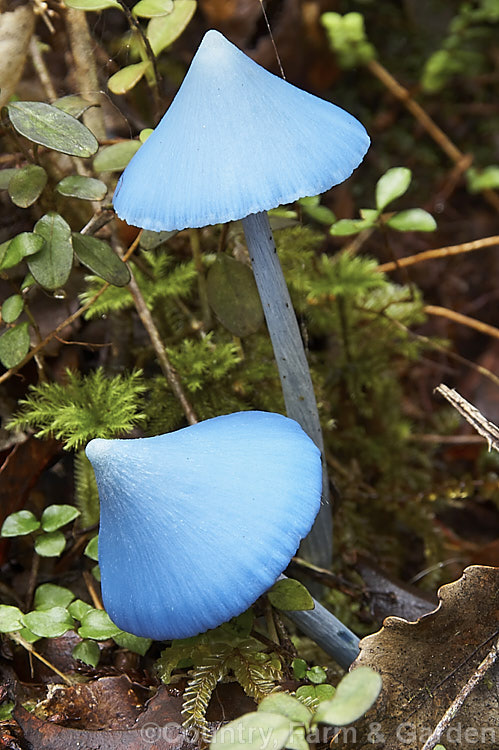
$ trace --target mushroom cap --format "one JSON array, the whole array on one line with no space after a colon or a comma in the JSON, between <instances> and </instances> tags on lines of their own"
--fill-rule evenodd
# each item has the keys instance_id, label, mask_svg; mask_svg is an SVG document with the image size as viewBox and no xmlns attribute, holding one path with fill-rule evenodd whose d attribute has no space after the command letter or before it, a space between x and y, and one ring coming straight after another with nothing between
<instances>
[{"instance_id":1,"label":"mushroom cap","mask_svg":"<svg viewBox=\"0 0 499 750\"><path fill-rule=\"evenodd\" d=\"M215 627L244 611L273 584L295 553L301 539L309 532L320 505L322 474L320 452L295 421L278 414L253 411L216 417L172 433L149 438L121 440L93 439L85 449L95 471L101 502L99 553L103 601L109 616L120 628L133 634L160 640L185 638Z\"/></svg>"},{"instance_id":2,"label":"mushroom cap","mask_svg":"<svg viewBox=\"0 0 499 750\"><path fill-rule=\"evenodd\" d=\"M319 194L348 178L364 157L370 142L364 127L351 115L331 103L305 92L262 68L216 31L210 30L205 34L177 95L158 126L132 159L119 180L113 199L116 214L130 224L155 231L174 230L232 221L294 201L301 197Z\"/></svg>"}]
</instances>

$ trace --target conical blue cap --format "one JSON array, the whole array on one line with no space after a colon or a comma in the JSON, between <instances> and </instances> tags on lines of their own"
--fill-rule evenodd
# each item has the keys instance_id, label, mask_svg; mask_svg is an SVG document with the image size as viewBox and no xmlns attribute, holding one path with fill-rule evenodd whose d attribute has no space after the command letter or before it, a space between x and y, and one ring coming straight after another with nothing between
<instances>
[{"instance_id":1,"label":"conical blue cap","mask_svg":"<svg viewBox=\"0 0 499 750\"><path fill-rule=\"evenodd\" d=\"M137 635L160 640L188 637L217 626L242 612L273 584L295 553L301 539L307 534L319 509L322 477L320 452L296 422L281 415L261 412L241 412L208 420L173 433L150 438L123 440L91 440L86 452L94 468L101 501L99 549L103 602L109 616L120 628Z\"/></svg>"},{"instance_id":2,"label":"conical blue cap","mask_svg":"<svg viewBox=\"0 0 499 750\"><path fill-rule=\"evenodd\" d=\"M346 179L363 159L370 142L364 127L352 116L334 105L297 88L259 66L215 30L206 33L177 95L156 129L132 159L120 178L114 197L114 205L117 215L130 224L155 231L180 229L228 222L293 201L301 197L319 194Z\"/></svg>"}]
</instances>

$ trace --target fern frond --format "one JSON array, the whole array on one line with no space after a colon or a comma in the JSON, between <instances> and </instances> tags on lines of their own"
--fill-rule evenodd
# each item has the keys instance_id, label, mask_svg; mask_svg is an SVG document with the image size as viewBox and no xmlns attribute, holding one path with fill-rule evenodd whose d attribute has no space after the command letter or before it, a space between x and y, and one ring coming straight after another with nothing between
<instances>
[{"instance_id":1,"label":"fern frond","mask_svg":"<svg viewBox=\"0 0 499 750\"><path fill-rule=\"evenodd\" d=\"M81 451L75 455L74 466L75 497L77 506L80 511L80 523L83 528L88 528L98 523L100 514L100 505L98 491L94 472L92 467L84 452L85 451Z\"/></svg>"},{"instance_id":2,"label":"fern frond","mask_svg":"<svg viewBox=\"0 0 499 750\"><path fill-rule=\"evenodd\" d=\"M108 378L100 368L86 376L66 371L67 383L43 383L30 387L31 395L19 402L21 407L7 426L11 428L34 428L36 437L43 438L51 435L63 442L66 450L79 448L92 438L98 437L105 438L113 437L128 432L145 418L143 411L143 394L146 388L140 371Z\"/></svg>"},{"instance_id":3,"label":"fern frond","mask_svg":"<svg viewBox=\"0 0 499 750\"><path fill-rule=\"evenodd\" d=\"M210 700L218 682L226 676L230 668L229 655L233 649L227 644L219 644L220 648L217 652L213 651L206 661L196 666L189 674L189 681L184 692L184 700L181 713L184 717L183 726L187 728L194 727L200 731L204 739L208 741L210 737L210 732L206 718L206 713Z\"/></svg>"},{"instance_id":4,"label":"fern frond","mask_svg":"<svg viewBox=\"0 0 499 750\"><path fill-rule=\"evenodd\" d=\"M85 319L90 319L118 312L133 307L133 299L127 287L119 287L110 285L92 305L85 313ZM84 278L87 283L87 289L79 294L79 299L82 304L87 304L103 286L102 278L96 276L89 275Z\"/></svg>"},{"instance_id":5,"label":"fern frond","mask_svg":"<svg viewBox=\"0 0 499 750\"><path fill-rule=\"evenodd\" d=\"M248 696L254 698L257 703L270 693L276 691L276 685L282 678L282 666L278 657L274 654L267 654L260 651L256 651L252 648L245 648L243 643L239 648L235 650L230 660L230 666L237 680Z\"/></svg>"}]
</instances>

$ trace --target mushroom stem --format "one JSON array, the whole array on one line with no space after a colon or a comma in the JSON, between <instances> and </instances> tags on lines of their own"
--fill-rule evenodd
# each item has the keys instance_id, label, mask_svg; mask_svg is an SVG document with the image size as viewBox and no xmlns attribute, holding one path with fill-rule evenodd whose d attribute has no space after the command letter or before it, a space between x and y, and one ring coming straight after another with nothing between
<instances>
[{"instance_id":1,"label":"mushroom stem","mask_svg":"<svg viewBox=\"0 0 499 750\"><path fill-rule=\"evenodd\" d=\"M330 565L332 553L332 520L329 502L329 485L325 460L323 439L314 391L307 360L298 324L276 249L267 213L259 212L245 217L242 221L254 275L261 299L281 381L287 415L298 422L320 450L322 455L323 475L321 508L311 531L300 547L302 556L314 564L326 567Z\"/></svg>"},{"instance_id":2,"label":"mushroom stem","mask_svg":"<svg viewBox=\"0 0 499 750\"><path fill-rule=\"evenodd\" d=\"M294 622L296 626L327 653L343 668L347 670L359 654L359 638L351 631L327 609L314 599L315 606L313 610L293 611L287 611L286 615Z\"/></svg>"}]
</instances>

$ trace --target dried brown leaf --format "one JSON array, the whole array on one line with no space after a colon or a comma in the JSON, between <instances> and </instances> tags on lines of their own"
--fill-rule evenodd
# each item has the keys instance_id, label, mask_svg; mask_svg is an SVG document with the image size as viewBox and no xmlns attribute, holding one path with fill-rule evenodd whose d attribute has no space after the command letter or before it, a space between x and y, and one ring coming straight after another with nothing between
<instances>
[{"instance_id":1,"label":"dried brown leaf","mask_svg":"<svg viewBox=\"0 0 499 750\"><path fill-rule=\"evenodd\" d=\"M456 699L496 641L499 631L499 568L472 566L466 569L460 579L444 586L438 591L440 603L436 610L413 623L393 616L386 618L382 630L361 640L361 653L353 666L370 666L382 674L383 690L375 708L367 714L361 726L356 728L356 748L382 747L386 750L419 750L452 702ZM499 747L499 670L496 663L468 697L440 741L448 748L495 750Z\"/></svg>"}]
</instances>

